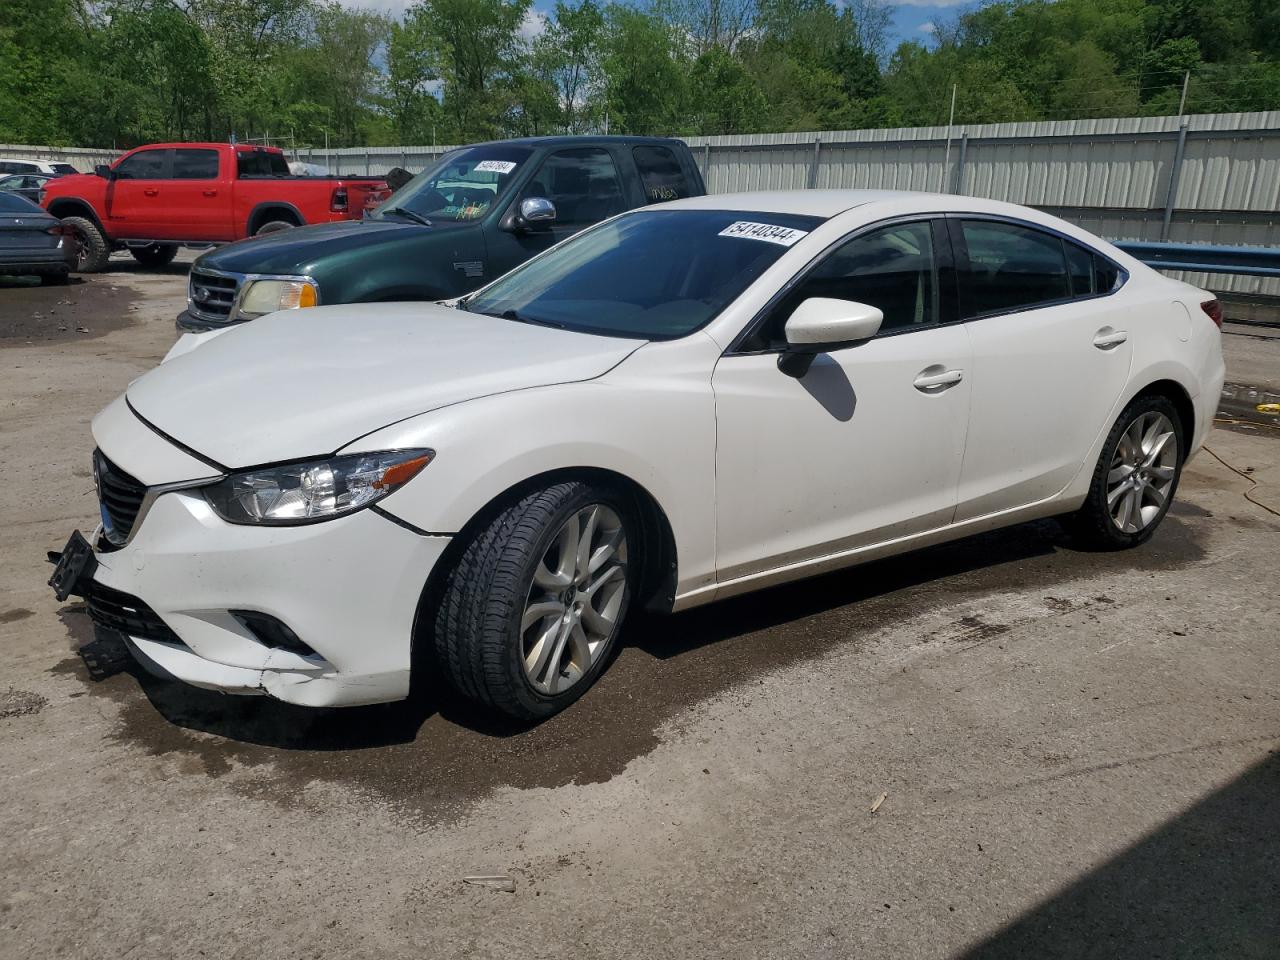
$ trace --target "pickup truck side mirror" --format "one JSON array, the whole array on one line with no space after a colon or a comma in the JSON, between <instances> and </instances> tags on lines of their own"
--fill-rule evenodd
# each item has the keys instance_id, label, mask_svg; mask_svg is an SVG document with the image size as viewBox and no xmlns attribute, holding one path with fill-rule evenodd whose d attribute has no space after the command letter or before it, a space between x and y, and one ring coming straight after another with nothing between
<instances>
[{"instance_id":1,"label":"pickup truck side mirror","mask_svg":"<svg viewBox=\"0 0 1280 960\"><path fill-rule=\"evenodd\" d=\"M883 321L883 313L879 308L858 302L829 298L807 298L795 309L785 324L786 350L779 356L778 365L780 370L790 376L799 377L805 375L815 355L870 339L877 333Z\"/></svg>"},{"instance_id":2,"label":"pickup truck side mirror","mask_svg":"<svg viewBox=\"0 0 1280 960\"><path fill-rule=\"evenodd\" d=\"M109 180L113 179L113 173L110 167L104 164L99 164L94 167L94 174L101 178Z\"/></svg>"},{"instance_id":3,"label":"pickup truck side mirror","mask_svg":"<svg viewBox=\"0 0 1280 960\"><path fill-rule=\"evenodd\" d=\"M517 233L546 227L557 219L557 213L554 203L548 199L540 197L528 197L521 200L515 209L510 210L500 225L502 229Z\"/></svg>"}]
</instances>

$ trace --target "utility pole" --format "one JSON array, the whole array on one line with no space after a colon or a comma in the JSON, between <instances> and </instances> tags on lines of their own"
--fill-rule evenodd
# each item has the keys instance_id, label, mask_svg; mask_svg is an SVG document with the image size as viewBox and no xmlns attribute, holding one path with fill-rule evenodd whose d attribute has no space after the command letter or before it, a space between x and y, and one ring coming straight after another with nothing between
<instances>
[{"instance_id":1,"label":"utility pole","mask_svg":"<svg viewBox=\"0 0 1280 960\"><path fill-rule=\"evenodd\" d=\"M945 187L947 171L949 171L952 134L954 122L957 92L958 85L953 83L953 87L948 125L944 164L940 173L939 192L943 192Z\"/></svg>"},{"instance_id":2,"label":"utility pole","mask_svg":"<svg viewBox=\"0 0 1280 960\"><path fill-rule=\"evenodd\" d=\"M1182 88L1178 114L1180 118L1185 115L1185 109L1188 92L1190 76L1190 70L1187 70L1184 75L1184 81Z\"/></svg>"}]
</instances>

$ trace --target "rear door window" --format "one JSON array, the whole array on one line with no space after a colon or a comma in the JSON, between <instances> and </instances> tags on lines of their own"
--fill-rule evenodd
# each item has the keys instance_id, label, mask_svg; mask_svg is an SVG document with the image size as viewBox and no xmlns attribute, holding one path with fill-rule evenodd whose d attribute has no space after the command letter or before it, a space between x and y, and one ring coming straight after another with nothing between
<instances>
[{"instance_id":1,"label":"rear door window","mask_svg":"<svg viewBox=\"0 0 1280 960\"><path fill-rule=\"evenodd\" d=\"M180 149L174 151L173 172L173 179L213 180L218 177L218 151L210 149Z\"/></svg>"},{"instance_id":2,"label":"rear door window","mask_svg":"<svg viewBox=\"0 0 1280 960\"><path fill-rule=\"evenodd\" d=\"M687 177L674 153L666 147L654 145L643 145L633 148L633 157L641 177L647 202L658 203L692 196L693 192Z\"/></svg>"},{"instance_id":3,"label":"rear door window","mask_svg":"<svg viewBox=\"0 0 1280 960\"><path fill-rule=\"evenodd\" d=\"M960 272L964 316L969 318L1024 309L1066 300L1072 296L1063 241L1059 237L1031 227L997 221L963 220L960 225L968 256L968 269Z\"/></svg>"},{"instance_id":4,"label":"rear door window","mask_svg":"<svg viewBox=\"0 0 1280 960\"><path fill-rule=\"evenodd\" d=\"M170 151L166 149L141 150L125 158L115 169L115 178L123 180L167 179L170 167Z\"/></svg>"},{"instance_id":5,"label":"rear door window","mask_svg":"<svg viewBox=\"0 0 1280 960\"><path fill-rule=\"evenodd\" d=\"M288 164L283 155L279 153L263 151L242 151L237 154L238 176L242 178L288 176L289 172Z\"/></svg>"}]
</instances>

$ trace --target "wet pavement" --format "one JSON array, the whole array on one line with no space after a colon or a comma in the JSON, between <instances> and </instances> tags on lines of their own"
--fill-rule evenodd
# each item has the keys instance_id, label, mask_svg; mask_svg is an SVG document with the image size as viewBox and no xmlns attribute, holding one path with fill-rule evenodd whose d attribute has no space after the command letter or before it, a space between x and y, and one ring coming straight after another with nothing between
<instances>
[{"instance_id":1,"label":"wet pavement","mask_svg":"<svg viewBox=\"0 0 1280 960\"><path fill-rule=\"evenodd\" d=\"M0 799L7 813L0 851L0 957L65 956L676 956L1280 956L1280 843L1274 831L1280 767L1280 597L1270 586L1280 531L1280 430L1249 424L1221 430L1187 473L1174 510L1150 545L1123 554L1080 553L1052 521L1025 525L667 617L631 621L620 656L597 686L569 711L532 729L493 724L428 686L406 704L313 712L258 698L229 698L150 678L93 633L80 605L53 602L42 555L94 516L87 419L168 348L183 295L181 277L120 271L69 288L0 288L0 328L16 330L0 350L0 644L8 658L0 684ZM56 338L14 309L74 318L92 334ZM514 895L462 885L462 875L493 872L513 878Z\"/></svg>"}]
</instances>

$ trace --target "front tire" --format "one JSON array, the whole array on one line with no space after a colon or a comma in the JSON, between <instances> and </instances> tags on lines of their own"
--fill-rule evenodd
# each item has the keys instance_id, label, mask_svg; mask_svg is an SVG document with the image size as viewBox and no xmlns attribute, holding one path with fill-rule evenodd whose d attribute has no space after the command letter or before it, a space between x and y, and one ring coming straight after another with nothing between
<instances>
[{"instance_id":1,"label":"front tire","mask_svg":"<svg viewBox=\"0 0 1280 960\"><path fill-rule=\"evenodd\" d=\"M72 228L79 245L77 273L93 273L100 272L106 268L111 252L110 246L102 232L94 222L86 218L72 216L62 218L63 224Z\"/></svg>"},{"instance_id":2,"label":"front tire","mask_svg":"<svg viewBox=\"0 0 1280 960\"><path fill-rule=\"evenodd\" d=\"M1179 414L1170 399L1157 395L1143 395L1132 400L1117 420L1104 445L1084 505L1068 519L1072 531L1084 545L1105 550L1117 550L1137 546L1149 540L1166 514L1176 492L1187 447L1184 428Z\"/></svg>"},{"instance_id":3,"label":"front tire","mask_svg":"<svg viewBox=\"0 0 1280 960\"><path fill-rule=\"evenodd\" d=\"M178 251L177 245L156 243L147 246L130 248L130 253L140 265L150 268L159 268L167 265L175 259Z\"/></svg>"},{"instance_id":4,"label":"front tire","mask_svg":"<svg viewBox=\"0 0 1280 960\"><path fill-rule=\"evenodd\" d=\"M635 586L635 565L628 562L637 550L639 529L627 500L606 487L571 480L531 493L510 504L471 536L443 584L435 614L436 659L454 688L469 700L522 722L542 720L569 706L590 687L611 661Z\"/></svg>"}]
</instances>

